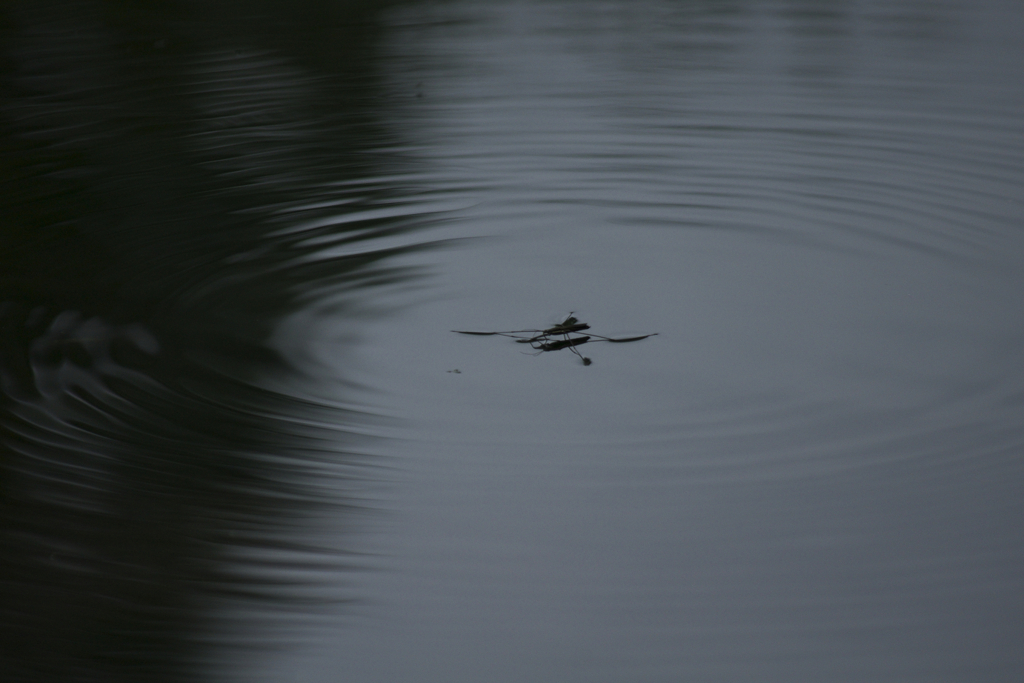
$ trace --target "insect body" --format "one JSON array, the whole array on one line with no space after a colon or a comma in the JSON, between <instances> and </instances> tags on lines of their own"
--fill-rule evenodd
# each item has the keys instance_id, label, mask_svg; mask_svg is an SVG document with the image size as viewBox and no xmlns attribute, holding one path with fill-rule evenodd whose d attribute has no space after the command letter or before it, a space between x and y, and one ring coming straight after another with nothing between
<instances>
[{"instance_id":1,"label":"insect body","mask_svg":"<svg viewBox=\"0 0 1024 683\"><path fill-rule=\"evenodd\" d=\"M576 347L592 341L601 341L619 343L638 341L656 335L657 333L625 338L613 338L589 333L585 335L573 336L590 329L589 325L581 322L571 313L560 323L545 329L485 332L452 330L456 333L483 336L497 335L513 338L519 343L527 343L539 353L560 350L568 348L583 361L584 365L591 365L591 360L581 355Z\"/></svg>"}]
</instances>

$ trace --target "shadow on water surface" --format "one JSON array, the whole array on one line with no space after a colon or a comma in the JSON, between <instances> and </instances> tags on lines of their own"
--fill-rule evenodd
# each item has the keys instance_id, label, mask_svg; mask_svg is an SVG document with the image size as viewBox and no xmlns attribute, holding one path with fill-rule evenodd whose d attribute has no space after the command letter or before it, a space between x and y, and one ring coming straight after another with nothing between
<instances>
[{"instance_id":1,"label":"shadow on water surface","mask_svg":"<svg viewBox=\"0 0 1024 683\"><path fill-rule=\"evenodd\" d=\"M240 3L180 3L146 11L134 3L9 3L1 13L0 190L0 600L4 680L195 681L216 670L217 648L233 633L219 621L230 605L303 612L323 603L323 593L309 588L346 563L345 547L320 548L310 527L327 512L337 521L359 506L331 488L346 477L360 447L348 428L362 420L358 407L347 412L279 388L298 372L268 341L278 321L327 295L343 316L351 301L416 276L386 259L416 248L414 239L375 243L413 231L425 223L415 207L401 208L393 178L404 172L388 132L374 120L381 108L372 61L380 4L342 3L329 12L318 3L249 3L239 17Z\"/></svg>"}]
</instances>

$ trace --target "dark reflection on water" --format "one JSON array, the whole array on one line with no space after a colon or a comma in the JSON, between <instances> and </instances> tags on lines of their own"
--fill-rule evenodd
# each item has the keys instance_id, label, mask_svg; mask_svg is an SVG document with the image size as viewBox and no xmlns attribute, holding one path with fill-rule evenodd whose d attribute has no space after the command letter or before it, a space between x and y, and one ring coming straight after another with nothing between
<instances>
[{"instance_id":1,"label":"dark reflection on water","mask_svg":"<svg viewBox=\"0 0 1024 683\"><path fill-rule=\"evenodd\" d=\"M348 562L345 547L320 547L308 529L329 512L336 527L356 504L335 492L358 460L358 440L346 431L362 419L357 408L346 412L279 389L296 370L267 343L276 323L312 297L331 295L341 313L359 291L404 282L416 274L386 261L417 247L408 234L425 223L408 190L387 179L404 171L393 139L375 118L382 109L371 60L379 31L369 4L339 3L329 10L319 3L187 3L146 10L130 3L8 3L1 12L0 199L0 488L1 670L3 680L196 681L216 659L215 647L233 632L218 626L224 606L248 599L255 610L312 608L338 592L308 589Z\"/></svg>"}]
</instances>

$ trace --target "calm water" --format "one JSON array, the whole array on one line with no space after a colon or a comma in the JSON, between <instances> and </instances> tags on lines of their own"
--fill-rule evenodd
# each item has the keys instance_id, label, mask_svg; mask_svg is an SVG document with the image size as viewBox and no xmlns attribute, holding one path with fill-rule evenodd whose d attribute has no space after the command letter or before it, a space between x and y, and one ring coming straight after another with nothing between
<instances>
[{"instance_id":1,"label":"calm water","mask_svg":"<svg viewBox=\"0 0 1024 683\"><path fill-rule=\"evenodd\" d=\"M1024 362L1024 194L1024 10L1013 2L474 2L253 6L138 12L87 3L13 5L3 13L0 314L2 658L12 680L155 681L1015 681L1024 665ZM567 350L533 356L507 338L457 336L450 331L544 328L572 311L601 335L659 334L635 344L587 344L588 367Z\"/></svg>"}]
</instances>

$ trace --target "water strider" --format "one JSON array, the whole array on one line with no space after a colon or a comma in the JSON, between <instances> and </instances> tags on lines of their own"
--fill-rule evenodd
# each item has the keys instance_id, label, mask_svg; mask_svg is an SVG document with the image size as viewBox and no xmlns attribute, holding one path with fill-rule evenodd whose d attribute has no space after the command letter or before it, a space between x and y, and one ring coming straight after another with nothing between
<instances>
[{"instance_id":1,"label":"water strider","mask_svg":"<svg viewBox=\"0 0 1024 683\"><path fill-rule=\"evenodd\" d=\"M592 362L590 358L582 356L577 347L586 343L603 341L617 343L623 343L637 341L656 335L656 333L624 338L613 338L590 333L584 335L579 333L590 328L588 324L582 323L571 313L561 322L545 329L536 329L486 332L453 330L456 333L483 336L504 336L516 339L517 343L527 343L539 353L560 350L568 348L581 359L584 365L590 365ZM570 336L576 334L580 336Z\"/></svg>"}]
</instances>

